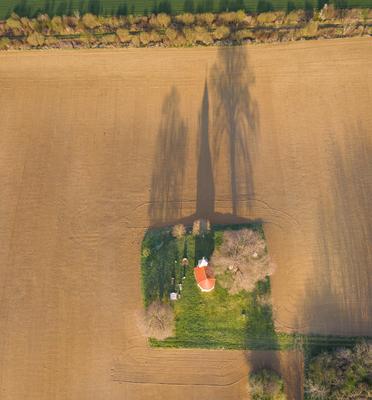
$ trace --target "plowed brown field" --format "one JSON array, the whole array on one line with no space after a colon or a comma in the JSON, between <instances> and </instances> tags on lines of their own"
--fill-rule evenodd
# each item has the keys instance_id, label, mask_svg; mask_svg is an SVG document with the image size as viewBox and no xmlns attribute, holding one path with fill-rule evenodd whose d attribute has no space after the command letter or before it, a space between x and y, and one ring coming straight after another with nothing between
<instances>
[{"instance_id":1,"label":"plowed brown field","mask_svg":"<svg viewBox=\"0 0 372 400\"><path fill-rule=\"evenodd\" d=\"M246 375L250 366L269 361L282 370L288 382L292 399L301 397L301 357L295 353L284 354L228 351L150 349L136 327L136 314L142 305L140 282L140 242L147 227L182 220L191 221L195 215L208 215L213 222L232 222L244 218L263 218L270 252L279 266L272 283L276 325L281 330L329 334L372 335L371 298L372 229L372 44L370 38L236 48L150 49L83 51L13 52L0 55L0 400L67 400L246 399Z\"/></svg>"}]
</instances>

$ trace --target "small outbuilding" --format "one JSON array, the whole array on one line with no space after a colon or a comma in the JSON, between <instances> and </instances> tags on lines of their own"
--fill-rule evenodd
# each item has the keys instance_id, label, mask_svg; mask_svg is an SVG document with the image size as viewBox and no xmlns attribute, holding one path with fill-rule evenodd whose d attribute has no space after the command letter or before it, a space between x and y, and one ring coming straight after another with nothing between
<instances>
[{"instance_id":1,"label":"small outbuilding","mask_svg":"<svg viewBox=\"0 0 372 400\"><path fill-rule=\"evenodd\" d=\"M211 274L211 270L209 266L208 261L204 256L202 259L198 261L198 265L194 269L194 274L197 284L201 291L205 292L209 292L213 290L215 286L215 280Z\"/></svg>"}]
</instances>

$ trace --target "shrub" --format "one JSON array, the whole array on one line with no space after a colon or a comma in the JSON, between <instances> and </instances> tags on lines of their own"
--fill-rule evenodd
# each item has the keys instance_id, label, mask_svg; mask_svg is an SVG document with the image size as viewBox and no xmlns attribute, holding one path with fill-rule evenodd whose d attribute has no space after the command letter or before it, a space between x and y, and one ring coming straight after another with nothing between
<instances>
[{"instance_id":1,"label":"shrub","mask_svg":"<svg viewBox=\"0 0 372 400\"><path fill-rule=\"evenodd\" d=\"M117 29L116 34L121 42L123 43L127 43L131 41L131 36L128 30L123 28L119 28L121 29Z\"/></svg>"},{"instance_id":2,"label":"shrub","mask_svg":"<svg viewBox=\"0 0 372 400\"><path fill-rule=\"evenodd\" d=\"M186 229L184 225L182 224L176 224L172 229L172 236L178 239L181 239L186 233Z\"/></svg>"},{"instance_id":3,"label":"shrub","mask_svg":"<svg viewBox=\"0 0 372 400\"><path fill-rule=\"evenodd\" d=\"M195 30L195 37L196 41L206 45L209 45L213 43L213 40L210 33L203 27L196 27Z\"/></svg>"},{"instance_id":4,"label":"shrub","mask_svg":"<svg viewBox=\"0 0 372 400\"><path fill-rule=\"evenodd\" d=\"M222 244L219 249L214 251L211 262L214 267L216 275L221 275L220 281L222 286L226 287L231 293L237 293L242 290L253 290L257 282L263 280L268 276L274 274L275 266L267 252L266 243L259 233L246 228L236 231L228 231L224 232Z\"/></svg>"},{"instance_id":5,"label":"shrub","mask_svg":"<svg viewBox=\"0 0 372 400\"><path fill-rule=\"evenodd\" d=\"M210 230L210 224L209 220L205 219L199 219L195 221L194 221L193 225L192 234L195 236L203 235L209 232Z\"/></svg>"},{"instance_id":6,"label":"shrub","mask_svg":"<svg viewBox=\"0 0 372 400\"><path fill-rule=\"evenodd\" d=\"M0 50L4 50L9 48L10 43L10 39L6 37L2 37L4 38L0 38Z\"/></svg>"},{"instance_id":7,"label":"shrub","mask_svg":"<svg viewBox=\"0 0 372 400\"><path fill-rule=\"evenodd\" d=\"M49 37L45 38L45 45L50 46L54 46L58 44L59 43L58 39L52 36L47 36Z\"/></svg>"},{"instance_id":8,"label":"shrub","mask_svg":"<svg viewBox=\"0 0 372 400\"><path fill-rule=\"evenodd\" d=\"M251 396L252 400L284 400L287 398L284 392L284 383L282 379L278 374L273 371L265 369L264 369L252 374L249 379L249 389Z\"/></svg>"},{"instance_id":9,"label":"shrub","mask_svg":"<svg viewBox=\"0 0 372 400\"><path fill-rule=\"evenodd\" d=\"M150 37L149 33L148 33L144 31L140 32L139 38L141 43L141 44L146 46L150 41Z\"/></svg>"},{"instance_id":10,"label":"shrub","mask_svg":"<svg viewBox=\"0 0 372 400\"><path fill-rule=\"evenodd\" d=\"M308 370L307 376L305 380L305 390L308 400L314 400L365 399L370 398L371 391L372 379L370 372L372 367L372 344L364 342L356 345L354 349L339 349L331 353L322 353L310 360Z\"/></svg>"},{"instance_id":11,"label":"shrub","mask_svg":"<svg viewBox=\"0 0 372 400\"><path fill-rule=\"evenodd\" d=\"M202 25L211 26L213 23L215 18L214 14L210 13L204 13L196 15L196 20L198 24Z\"/></svg>"},{"instance_id":12,"label":"shrub","mask_svg":"<svg viewBox=\"0 0 372 400\"><path fill-rule=\"evenodd\" d=\"M236 12L225 12L221 14L220 13L219 20L222 21L222 22L227 24L232 23L240 23L244 21L246 17L246 15L244 11L240 10Z\"/></svg>"},{"instance_id":13,"label":"shrub","mask_svg":"<svg viewBox=\"0 0 372 400\"><path fill-rule=\"evenodd\" d=\"M150 304L143 315L140 321L140 327L142 331L146 336L162 340L168 337L172 336L174 328L175 322L174 317L174 313L172 308L169 304L165 304L157 300Z\"/></svg>"},{"instance_id":14,"label":"shrub","mask_svg":"<svg viewBox=\"0 0 372 400\"><path fill-rule=\"evenodd\" d=\"M96 16L92 14L88 13L83 16L82 21L85 26L90 29L93 29L101 25L100 24L100 23L97 16Z\"/></svg>"},{"instance_id":15,"label":"shrub","mask_svg":"<svg viewBox=\"0 0 372 400\"><path fill-rule=\"evenodd\" d=\"M240 30L235 33L235 39L239 41L250 39L252 39L252 41L255 37L252 31L248 29L242 29L244 30Z\"/></svg>"},{"instance_id":16,"label":"shrub","mask_svg":"<svg viewBox=\"0 0 372 400\"><path fill-rule=\"evenodd\" d=\"M37 32L34 32L27 37L27 43L34 47L39 47L43 45L45 40L44 36L41 34Z\"/></svg>"},{"instance_id":17,"label":"shrub","mask_svg":"<svg viewBox=\"0 0 372 400\"><path fill-rule=\"evenodd\" d=\"M154 31L150 31L152 32L149 32L149 36L150 36L149 38L150 42L155 43L161 42L162 39L158 32Z\"/></svg>"},{"instance_id":18,"label":"shrub","mask_svg":"<svg viewBox=\"0 0 372 400\"><path fill-rule=\"evenodd\" d=\"M103 44L112 44L117 42L117 36L114 34L107 34L109 35L104 35L101 39Z\"/></svg>"},{"instance_id":19,"label":"shrub","mask_svg":"<svg viewBox=\"0 0 372 400\"><path fill-rule=\"evenodd\" d=\"M223 26L218 26L213 33L213 37L218 40L221 40L229 37L230 33L230 30L228 26L221 25Z\"/></svg>"},{"instance_id":20,"label":"shrub","mask_svg":"<svg viewBox=\"0 0 372 400\"><path fill-rule=\"evenodd\" d=\"M131 44L135 47L139 47L141 43L140 40L139 36L135 35L132 35L131 38Z\"/></svg>"},{"instance_id":21,"label":"shrub","mask_svg":"<svg viewBox=\"0 0 372 400\"><path fill-rule=\"evenodd\" d=\"M169 39L170 42L172 42L176 39L177 35L177 31L175 29L171 28L167 28L165 32L165 36Z\"/></svg>"},{"instance_id":22,"label":"shrub","mask_svg":"<svg viewBox=\"0 0 372 400\"><path fill-rule=\"evenodd\" d=\"M273 12L266 12L268 13L263 13L258 15L257 18L257 22L260 24L269 24L274 23L277 17L277 15Z\"/></svg>"},{"instance_id":23,"label":"shrub","mask_svg":"<svg viewBox=\"0 0 372 400\"><path fill-rule=\"evenodd\" d=\"M185 25L192 25L195 21L195 17L193 14L187 13L186 13L176 16L175 20Z\"/></svg>"},{"instance_id":24,"label":"shrub","mask_svg":"<svg viewBox=\"0 0 372 400\"><path fill-rule=\"evenodd\" d=\"M13 30L18 30L22 29L22 24L19 18L15 18L13 13L13 16L7 19L6 22L6 28Z\"/></svg>"},{"instance_id":25,"label":"shrub","mask_svg":"<svg viewBox=\"0 0 372 400\"><path fill-rule=\"evenodd\" d=\"M54 16L51 21L51 28L55 33L62 34L64 30L63 21L62 23L62 18L59 16Z\"/></svg>"},{"instance_id":26,"label":"shrub","mask_svg":"<svg viewBox=\"0 0 372 400\"><path fill-rule=\"evenodd\" d=\"M301 36L307 38L311 38L317 36L318 32L318 25L319 25L317 21L311 21L302 29Z\"/></svg>"},{"instance_id":27,"label":"shrub","mask_svg":"<svg viewBox=\"0 0 372 400\"><path fill-rule=\"evenodd\" d=\"M164 28L168 27L169 26L171 22L171 18L169 15L162 13L161 13L156 16L157 22L159 27Z\"/></svg>"}]
</instances>

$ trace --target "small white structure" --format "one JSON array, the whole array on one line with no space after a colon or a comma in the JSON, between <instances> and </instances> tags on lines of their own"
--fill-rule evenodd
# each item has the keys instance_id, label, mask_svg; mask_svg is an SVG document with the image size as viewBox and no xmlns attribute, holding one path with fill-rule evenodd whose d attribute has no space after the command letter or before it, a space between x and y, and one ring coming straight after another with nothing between
<instances>
[{"instance_id":1,"label":"small white structure","mask_svg":"<svg viewBox=\"0 0 372 400\"><path fill-rule=\"evenodd\" d=\"M203 259L198 260L198 267L207 267L208 265L208 260L204 257L201 258Z\"/></svg>"},{"instance_id":2,"label":"small white structure","mask_svg":"<svg viewBox=\"0 0 372 400\"><path fill-rule=\"evenodd\" d=\"M171 292L170 295L170 300L173 301L177 300L178 298L178 296L176 292Z\"/></svg>"}]
</instances>

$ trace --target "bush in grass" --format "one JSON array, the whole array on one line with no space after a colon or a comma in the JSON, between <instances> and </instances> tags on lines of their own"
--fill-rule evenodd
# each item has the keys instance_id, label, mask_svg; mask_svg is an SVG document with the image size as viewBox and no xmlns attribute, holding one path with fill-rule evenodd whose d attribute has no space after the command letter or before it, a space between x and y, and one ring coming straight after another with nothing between
<instances>
[{"instance_id":1,"label":"bush in grass","mask_svg":"<svg viewBox=\"0 0 372 400\"><path fill-rule=\"evenodd\" d=\"M51 28L53 31L54 32L58 34L62 34L64 31L64 24L63 26L62 18L59 16L54 16L51 21Z\"/></svg>"},{"instance_id":2,"label":"bush in grass","mask_svg":"<svg viewBox=\"0 0 372 400\"><path fill-rule=\"evenodd\" d=\"M162 41L162 39L158 32L154 31L150 31L152 32L149 32L150 40L150 42L154 43L158 43Z\"/></svg>"},{"instance_id":3,"label":"bush in grass","mask_svg":"<svg viewBox=\"0 0 372 400\"><path fill-rule=\"evenodd\" d=\"M0 39L0 50L5 50L9 48L10 44L10 39L5 37L1 38Z\"/></svg>"},{"instance_id":4,"label":"bush in grass","mask_svg":"<svg viewBox=\"0 0 372 400\"><path fill-rule=\"evenodd\" d=\"M128 30L129 29L119 28L121 29L117 29L116 34L118 37L120 41L120 42L125 43L129 43L131 40L131 36Z\"/></svg>"},{"instance_id":5,"label":"bush in grass","mask_svg":"<svg viewBox=\"0 0 372 400\"><path fill-rule=\"evenodd\" d=\"M21 30L22 28L22 24L19 18L16 14L12 14L12 16L6 20L6 28L12 30L12 31L17 30Z\"/></svg>"},{"instance_id":6,"label":"bush in grass","mask_svg":"<svg viewBox=\"0 0 372 400\"><path fill-rule=\"evenodd\" d=\"M212 25L215 19L215 18L214 14L210 13L204 13L200 14L197 14L196 16L196 20L199 25L205 25L208 27Z\"/></svg>"},{"instance_id":7,"label":"bush in grass","mask_svg":"<svg viewBox=\"0 0 372 400\"><path fill-rule=\"evenodd\" d=\"M213 37L217 40L219 40L226 39L230 34L230 30L228 26L223 25L216 27L216 28L213 33Z\"/></svg>"},{"instance_id":8,"label":"bush in grass","mask_svg":"<svg viewBox=\"0 0 372 400\"><path fill-rule=\"evenodd\" d=\"M252 373L249 378L249 391L251 395L252 400L286 400L287 398L284 392L284 384L283 379L275 372L267 369L263 369L255 373Z\"/></svg>"},{"instance_id":9,"label":"bush in grass","mask_svg":"<svg viewBox=\"0 0 372 400\"><path fill-rule=\"evenodd\" d=\"M192 28L185 27L183 30L183 32L186 42L190 45L195 44L196 40L196 34L194 29Z\"/></svg>"},{"instance_id":10,"label":"bush in grass","mask_svg":"<svg viewBox=\"0 0 372 400\"><path fill-rule=\"evenodd\" d=\"M305 380L305 387L306 399L311 400L336 400L343 399L348 400L367 399L371 398L372 384L372 344L364 342L355 346L354 349L339 349L331 353L322 353L310 360L308 370L307 376Z\"/></svg>"},{"instance_id":11,"label":"bush in grass","mask_svg":"<svg viewBox=\"0 0 372 400\"><path fill-rule=\"evenodd\" d=\"M104 35L101 39L102 43L105 44L113 44L117 42L117 36L114 34L107 34L109 35Z\"/></svg>"},{"instance_id":12,"label":"bush in grass","mask_svg":"<svg viewBox=\"0 0 372 400\"><path fill-rule=\"evenodd\" d=\"M312 38L317 36L318 32L318 27L319 23L316 21L310 21L301 31L301 36L305 38Z\"/></svg>"},{"instance_id":13,"label":"bush in grass","mask_svg":"<svg viewBox=\"0 0 372 400\"><path fill-rule=\"evenodd\" d=\"M257 16L257 20L258 24L271 24L275 22L277 18L277 17L276 13L272 12L268 12L266 13L262 13Z\"/></svg>"},{"instance_id":14,"label":"bush in grass","mask_svg":"<svg viewBox=\"0 0 372 400\"><path fill-rule=\"evenodd\" d=\"M86 28L87 27L89 29L93 29L98 27L101 25L97 16L96 16L92 14L88 13L83 16L82 21Z\"/></svg>"},{"instance_id":15,"label":"bush in grass","mask_svg":"<svg viewBox=\"0 0 372 400\"><path fill-rule=\"evenodd\" d=\"M173 308L168 304L163 303L159 301L155 301L148 306L140 320L140 327L142 331L146 336L162 340L168 337L172 336L174 330L175 322Z\"/></svg>"},{"instance_id":16,"label":"bush in grass","mask_svg":"<svg viewBox=\"0 0 372 400\"><path fill-rule=\"evenodd\" d=\"M305 14L303 10L296 10L291 12L286 16L285 21L285 23L290 24L297 24L305 20Z\"/></svg>"},{"instance_id":17,"label":"bush in grass","mask_svg":"<svg viewBox=\"0 0 372 400\"><path fill-rule=\"evenodd\" d=\"M43 45L45 41L45 37L41 34L37 32L34 32L28 36L26 40L28 44L32 46L33 47L39 47Z\"/></svg>"},{"instance_id":18,"label":"bush in grass","mask_svg":"<svg viewBox=\"0 0 372 400\"><path fill-rule=\"evenodd\" d=\"M184 225L182 224L176 224L172 229L172 236L178 239L181 239L186 233L186 229Z\"/></svg>"},{"instance_id":19,"label":"bush in grass","mask_svg":"<svg viewBox=\"0 0 372 400\"><path fill-rule=\"evenodd\" d=\"M230 293L237 293L242 290L250 291L254 289L256 283L273 274L275 266L267 252L266 243L259 233L250 229L245 228L237 231L228 231L224 232L222 246L214 251L211 262L214 267L215 274L220 276L220 281L221 285L228 289Z\"/></svg>"},{"instance_id":20,"label":"bush in grass","mask_svg":"<svg viewBox=\"0 0 372 400\"><path fill-rule=\"evenodd\" d=\"M213 43L213 40L210 33L209 33L205 27L200 26L196 26L195 29L195 38L197 42L207 45L209 45Z\"/></svg>"},{"instance_id":21,"label":"bush in grass","mask_svg":"<svg viewBox=\"0 0 372 400\"><path fill-rule=\"evenodd\" d=\"M45 38L45 45L48 46L53 46L53 47L57 45L59 42L60 41L56 38L52 36L49 36Z\"/></svg>"},{"instance_id":22,"label":"bush in grass","mask_svg":"<svg viewBox=\"0 0 372 400\"><path fill-rule=\"evenodd\" d=\"M141 44L145 46L148 44L149 44L150 40L150 36L148 32L142 31L141 33L140 31L139 39Z\"/></svg>"},{"instance_id":23,"label":"bush in grass","mask_svg":"<svg viewBox=\"0 0 372 400\"><path fill-rule=\"evenodd\" d=\"M195 17L193 14L189 13L185 13L180 15L179 15L175 17L176 22L182 23L184 25L188 25L186 26L192 25L195 21Z\"/></svg>"},{"instance_id":24,"label":"bush in grass","mask_svg":"<svg viewBox=\"0 0 372 400\"><path fill-rule=\"evenodd\" d=\"M171 28L167 28L165 32L165 35L170 42L172 42L176 39L177 35L177 31L175 29Z\"/></svg>"},{"instance_id":25,"label":"bush in grass","mask_svg":"<svg viewBox=\"0 0 372 400\"><path fill-rule=\"evenodd\" d=\"M171 21L171 17L169 15L162 13L161 13L156 16L157 26L161 28L166 28L170 25Z\"/></svg>"},{"instance_id":26,"label":"bush in grass","mask_svg":"<svg viewBox=\"0 0 372 400\"><path fill-rule=\"evenodd\" d=\"M194 220L193 226L192 233L194 236L198 236L203 235L209 232L210 230L210 224L209 220L205 219L199 219L195 221Z\"/></svg>"},{"instance_id":27,"label":"bush in grass","mask_svg":"<svg viewBox=\"0 0 372 400\"><path fill-rule=\"evenodd\" d=\"M241 41L248 40L248 39L252 40L256 37L255 36L251 30L245 29L244 29L237 31L235 34L235 38L237 41Z\"/></svg>"}]
</instances>

